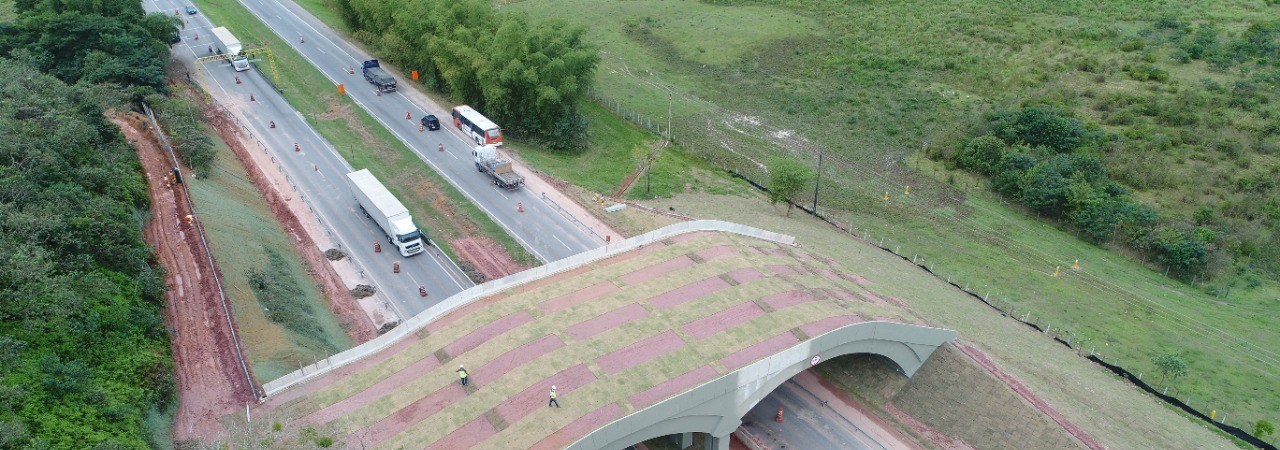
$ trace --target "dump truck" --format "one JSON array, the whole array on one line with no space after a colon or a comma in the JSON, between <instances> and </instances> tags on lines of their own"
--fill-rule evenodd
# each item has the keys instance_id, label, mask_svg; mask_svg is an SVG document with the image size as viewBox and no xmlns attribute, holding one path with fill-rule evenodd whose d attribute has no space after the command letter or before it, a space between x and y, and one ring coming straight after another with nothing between
<instances>
[{"instance_id":1,"label":"dump truck","mask_svg":"<svg viewBox=\"0 0 1280 450\"><path fill-rule=\"evenodd\" d=\"M368 60L363 62L362 67L364 78L382 92L392 92L396 91L397 85L395 78L391 76L388 72L381 68L378 60Z\"/></svg>"},{"instance_id":2,"label":"dump truck","mask_svg":"<svg viewBox=\"0 0 1280 450\"><path fill-rule=\"evenodd\" d=\"M485 146L478 146L473 149L474 162L478 171L486 174L493 180L493 184L508 190L515 190L522 186L525 178L514 171L512 163L499 157L496 146L487 145Z\"/></svg>"},{"instance_id":3,"label":"dump truck","mask_svg":"<svg viewBox=\"0 0 1280 450\"><path fill-rule=\"evenodd\" d=\"M211 30L216 39L222 44L222 48L225 48L226 55L229 55L229 59L234 70L239 71L245 71L249 69L250 65L248 59L243 54L243 47L239 40L232 35L225 27L216 27Z\"/></svg>"},{"instance_id":4,"label":"dump truck","mask_svg":"<svg viewBox=\"0 0 1280 450\"><path fill-rule=\"evenodd\" d=\"M430 242L424 233L419 230L406 207L387 190L385 186L370 173L368 168L346 174L358 205L365 216L374 220L387 236L391 244L395 246L403 256L407 257L423 252Z\"/></svg>"}]
</instances>

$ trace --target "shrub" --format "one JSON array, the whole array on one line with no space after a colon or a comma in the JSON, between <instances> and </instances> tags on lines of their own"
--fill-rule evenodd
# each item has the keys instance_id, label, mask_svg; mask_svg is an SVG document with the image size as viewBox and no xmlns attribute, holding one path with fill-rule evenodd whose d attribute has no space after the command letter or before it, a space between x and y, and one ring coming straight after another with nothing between
<instances>
[{"instance_id":1,"label":"shrub","mask_svg":"<svg viewBox=\"0 0 1280 450\"><path fill-rule=\"evenodd\" d=\"M993 134L1009 144L1024 144L1034 147L1047 147L1060 152L1070 151L1083 143L1084 129L1078 121L1073 118L1067 117L1059 110L1044 106L1033 106L1014 111L1009 111L992 114L989 118L993 129Z\"/></svg>"},{"instance_id":2,"label":"shrub","mask_svg":"<svg viewBox=\"0 0 1280 450\"><path fill-rule=\"evenodd\" d=\"M959 153L956 159L959 167L991 176L993 167L1000 162L1001 157L1008 147L1006 143L997 137L988 134L970 140Z\"/></svg>"}]
</instances>

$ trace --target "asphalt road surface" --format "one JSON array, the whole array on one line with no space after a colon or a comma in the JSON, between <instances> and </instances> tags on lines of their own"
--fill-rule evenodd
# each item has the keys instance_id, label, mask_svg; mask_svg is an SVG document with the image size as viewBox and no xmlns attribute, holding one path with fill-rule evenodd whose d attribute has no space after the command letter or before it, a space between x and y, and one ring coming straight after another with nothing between
<instances>
[{"instance_id":1,"label":"asphalt road surface","mask_svg":"<svg viewBox=\"0 0 1280 450\"><path fill-rule=\"evenodd\" d=\"M770 448L779 449L833 449L882 450L883 446L860 431L851 423L823 406L820 399L806 390L793 380L788 380L766 397L742 418L743 426L750 434ZM776 421L778 407L783 408L784 421L780 423Z\"/></svg>"},{"instance_id":2,"label":"asphalt road surface","mask_svg":"<svg viewBox=\"0 0 1280 450\"><path fill-rule=\"evenodd\" d=\"M254 70L235 72L226 61L202 63L202 70L191 70L191 74L215 100L237 115L244 126L265 145L296 188L297 193L309 202L316 215L366 277L402 319L412 316L473 284L449 258L434 247L408 258L399 255L376 223L361 214L344 176L353 169L306 121L292 106L273 90L261 74ZM181 12L187 23L181 34L183 41L173 46L173 55L190 69L197 57L209 56L208 45L218 45L209 30L214 26L201 14L191 15ZM145 10L169 13L186 8L186 2L170 0L148 0L143 3ZM382 241L382 253L374 253L373 241ZM400 261L401 273L393 274L393 261ZM418 286L425 286L429 295L421 298ZM269 127L271 120L277 124L275 130ZM298 144L301 152L294 151L294 143ZM249 100L251 92L255 99Z\"/></svg>"},{"instance_id":3,"label":"asphalt road surface","mask_svg":"<svg viewBox=\"0 0 1280 450\"><path fill-rule=\"evenodd\" d=\"M541 261L550 262L604 245L604 241L579 228L541 198L541 193L523 189L509 191L494 186L488 177L478 172L470 155L475 144L454 127L448 110L431 109L426 105L417 104L400 92L378 94L375 88L364 80L360 68L363 61L373 58L347 42L293 2L272 0L238 0L287 43L300 53L335 84L343 84L348 95L410 148L428 165L454 186ZM442 126L438 131L418 131L420 117L431 113L440 118ZM399 89L411 89L409 80L400 79ZM517 204L523 204L524 212L518 212ZM439 151L439 144L444 144L444 151Z\"/></svg>"}]
</instances>

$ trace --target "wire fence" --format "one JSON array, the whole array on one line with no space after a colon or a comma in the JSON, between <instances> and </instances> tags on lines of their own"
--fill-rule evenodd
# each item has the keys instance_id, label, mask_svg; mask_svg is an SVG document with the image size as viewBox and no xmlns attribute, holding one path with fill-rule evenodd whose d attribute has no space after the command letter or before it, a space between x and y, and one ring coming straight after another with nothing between
<instances>
[{"instance_id":1,"label":"wire fence","mask_svg":"<svg viewBox=\"0 0 1280 450\"><path fill-rule=\"evenodd\" d=\"M1042 333L1163 401L1233 436L1260 448L1275 449L1274 445L1250 434L1253 424L1243 417L1232 417L1221 400L1195 398L1191 393L1168 387L1157 389L1143 379L1147 373L1126 369L1116 351L1105 354L1099 351L1096 344L1073 331L1080 324L1054 323L1023 306L1020 310L1017 300L991 295L995 289L979 292L977 283L971 284L922 254L907 254L901 250L914 245L890 237L886 234L873 236L869 227L860 227L848 212L882 200L909 198L912 211L899 212L902 216L919 217L918 210L944 206L958 209L980 207L969 204L964 194L929 177L920 175L906 164L906 151L893 153L868 163L858 163L827 153L795 132L770 126L765 120L738 114L692 96L679 99L707 112L670 121L671 128L663 126L669 119L647 115L592 88L587 93L588 97L632 123L658 134L666 133L670 140L734 176L741 178L759 190L768 192L766 159L776 155L785 155L819 166L820 183L798 198L813 198L812 202L793 202L794 206L844 232L912 263L1001 313ZM1215 328L1194 323L1182 323L1185 330L1206 336L1234 350L1262 353L1264 364L1280 364L1280 359L1270 351ZM1135 306L1178 321L1180 313L1164 310L1155 302L1089 274L1091 287L1114 295ZM1029 259L1052 264L1053 256L1021 248L1018 243L1006 240L999 243L1012 252L1026 254ZM952 220L945 225L966 227L971 231L998 236L999 232ZM821 176L829 171L841 171L861 181ZM672 93L671 86L646 83Z\"/></svg>"}]
</instances>

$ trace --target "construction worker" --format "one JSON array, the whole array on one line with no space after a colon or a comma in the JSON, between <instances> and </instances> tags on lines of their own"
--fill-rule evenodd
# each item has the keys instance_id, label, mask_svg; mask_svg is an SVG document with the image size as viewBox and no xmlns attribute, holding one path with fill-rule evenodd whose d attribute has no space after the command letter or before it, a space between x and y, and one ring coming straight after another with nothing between
<instances>
[{"instance_id":1,"label":"construction worker","mask_svg":"<svg viewBox=\"0 0 1280 450\"><path fill-rule=\"evenodd\" d=\"M463 386L467 386L468 382L468 374L464 367L460 365L457 371L460 378L461 384Z\"/></svg>"},{"instance_id":2,"label":"construction worker","mask_svg":"<svg viewBox=\"0 0 1280 450\"><path fill-rule=\"evenodd\" d=\"M557 397L556 387L557 386L553 385L550 390L549 395L549 402L548 407L551 407L553 405L558 408L561 406L558 404Z\"/></svg>"}]
</instances>

